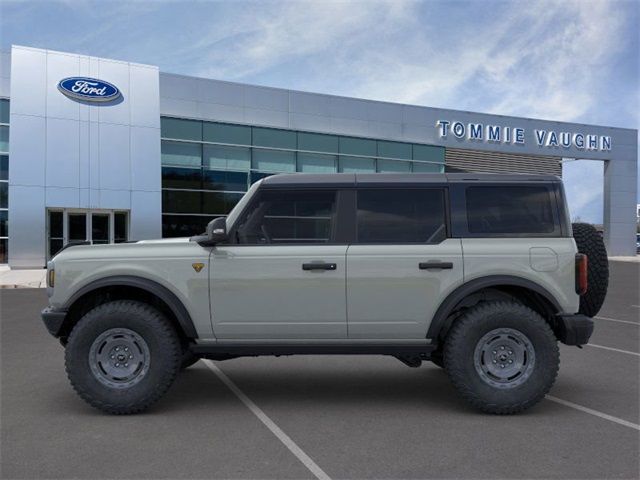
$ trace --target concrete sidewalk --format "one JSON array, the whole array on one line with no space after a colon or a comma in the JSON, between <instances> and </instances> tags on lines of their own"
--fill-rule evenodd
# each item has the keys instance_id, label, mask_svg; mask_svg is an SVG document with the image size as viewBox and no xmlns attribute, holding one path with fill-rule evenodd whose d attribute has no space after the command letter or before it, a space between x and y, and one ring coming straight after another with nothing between
<instances>
[{"instance_id":1,"label":"concrete sidewalk","mask_svg":"<svg viewBox=\"0 0 640 480\"><path fill-rule=\"evenodd\" d=\"M3 265L0 269L0 288L46 288L46 269L12 270ZM640 263L640 256L627 257L609 257L609 261L614 261Z\"/></svg>"},{"instance_id":2,"label":"concrete sidewalk","mask_svg":"<svg viewBox=\"0 0 640 480\"><path fill-rule=\"evenodd\" d=\"M46 269L37 269L13 270L6 267L0 267L0 288L46 288Z\"/></svg>"}]
</instances>

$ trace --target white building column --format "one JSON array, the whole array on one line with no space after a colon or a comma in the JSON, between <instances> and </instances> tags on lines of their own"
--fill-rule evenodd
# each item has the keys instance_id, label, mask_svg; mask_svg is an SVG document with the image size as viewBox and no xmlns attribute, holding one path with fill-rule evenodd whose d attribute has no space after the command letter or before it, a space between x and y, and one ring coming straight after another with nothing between
<instances>
[{"instance_id":1,"label":"white building column","mask_svg":"<svg viewBox=\"0 0 640 480\"><path fill-rule=\"evenodd\" d=\"M604 173L604 238L609 256L631 256L636 255L636 232L637 218L636 214L637 194L637 145L633 145L633 154L628 158L619 158L605 162Z\"/></svg>"}]
</instances>

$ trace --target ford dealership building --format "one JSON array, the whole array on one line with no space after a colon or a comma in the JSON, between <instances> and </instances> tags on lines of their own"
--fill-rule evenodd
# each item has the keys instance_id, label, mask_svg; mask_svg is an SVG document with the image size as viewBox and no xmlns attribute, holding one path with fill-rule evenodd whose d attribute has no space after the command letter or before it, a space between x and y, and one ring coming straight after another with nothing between
<instances>
[{"instance_id":1,"label":"ford dealership building","mask_svg":"<svg viewBox=\"0 0 640 480\"><path fill-rule=\"evenodd\" d=\"M604 236L611 255L634 255L636 222L637 130L511 117L381 102L294 91L162 73L154 66L16 46L0 55L0 262L18 268L43 267L48 259L69 242L107 243L201 233L210 219L227 214L253 181L278 172L445 172L449 171L560 174L562 158L592 159L604 161Z\"/></svg>"}]
</instances>

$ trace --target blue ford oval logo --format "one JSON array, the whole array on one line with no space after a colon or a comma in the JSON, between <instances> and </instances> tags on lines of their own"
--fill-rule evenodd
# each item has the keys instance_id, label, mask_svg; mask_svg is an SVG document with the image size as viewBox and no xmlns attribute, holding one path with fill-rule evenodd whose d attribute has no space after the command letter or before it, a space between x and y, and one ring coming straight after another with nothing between
<instances>
[{"instance_id":1,"label":"blue ford oval logo","mask_svg":"<svg viewBox=\"0 0 640 480\"><path fill-rule=\"evenodd\" d=\"M58 89L65 95L71 98L94 102L107 102L117 99L121 94L119 89L111 83L99 79L84 77L69 77L61 80L58 84Z\"/></svg>"}]
</instances>

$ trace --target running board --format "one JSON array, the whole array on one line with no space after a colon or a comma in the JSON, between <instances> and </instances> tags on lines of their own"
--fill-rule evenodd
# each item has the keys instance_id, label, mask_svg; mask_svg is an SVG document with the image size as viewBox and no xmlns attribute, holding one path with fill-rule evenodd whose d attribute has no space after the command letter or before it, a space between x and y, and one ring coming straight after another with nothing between
<instances>
[{"instance_id":1,"label":"running board","mask_svg":"<svg viewBox=\"0 0 640 480\"><path fill-rule=\"evenodd\" d=\"M365 343L343 344L329 343L325 344L317 343L307 344L295 343L285 344L265 343L261 344L257 343L242 344L218 342L220 343L201 345L203 344L190 345L190 351L194 354L203 358L221 356L237 357L244 356L269 356L292 355L377 355L375 354L398 356L418 356L424 359L428 359L437 346L426 344L376 343Z\"/></svg>"}]
</instances>

